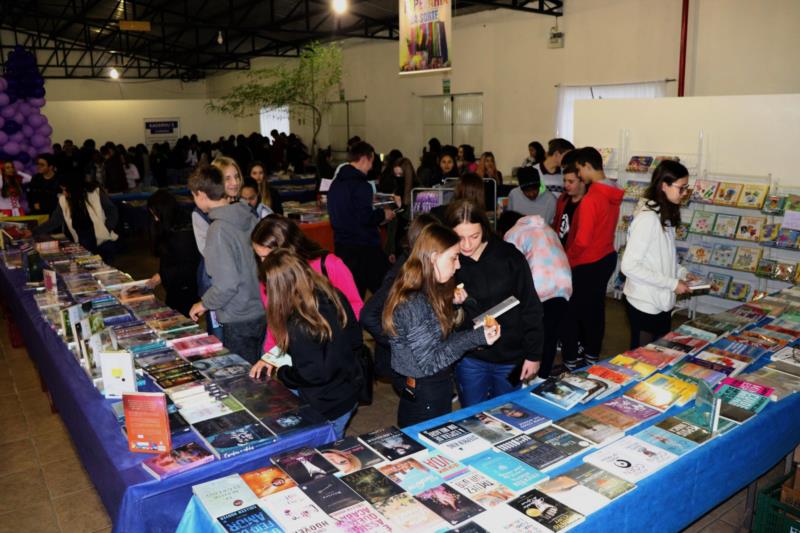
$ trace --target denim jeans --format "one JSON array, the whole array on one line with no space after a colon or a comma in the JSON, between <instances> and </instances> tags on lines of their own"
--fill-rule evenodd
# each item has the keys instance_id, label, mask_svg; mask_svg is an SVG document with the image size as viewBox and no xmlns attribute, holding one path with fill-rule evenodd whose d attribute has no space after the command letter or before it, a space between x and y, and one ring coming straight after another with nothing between
<instances>
[{"instance_id":1,"label":"denim jeans","mask_svg":"<svg viewBox=\"0 0 800 533\"><path fill-rule=\"evenodd\" d=\"M262 317L252 320L237 322L230 322L222 325L223 333L223 346L232 352L239 355L252 364L255 364L261 357L263 350L263 345L266 329L266 317Z\"/></svg>"},{"instance_id":2,"label":"denim jeans","mask_svg":"<svg viewBox=\"0 0 800 533\"><path fill-rule=\"evenodd\" d=\"M470 406L517 389L519 384L512 384L512 372L519 372L519 365L513 364L496 364L465 356L456 367L456 379L459 396L462 408Z\"/></svg>"},{"instance_id":3,"label":"denim jeans","mask_svg":"<svg viewBox=\"0 0 800 533\"><path fill-rule=\"evenodd\" d=\"M343 415L335 419L330 421L333 427L336 436L336 440L344 439L345 431L346 427L352 417L357 409L357 404L349 411Z\"/></svg>"}]
</instances>

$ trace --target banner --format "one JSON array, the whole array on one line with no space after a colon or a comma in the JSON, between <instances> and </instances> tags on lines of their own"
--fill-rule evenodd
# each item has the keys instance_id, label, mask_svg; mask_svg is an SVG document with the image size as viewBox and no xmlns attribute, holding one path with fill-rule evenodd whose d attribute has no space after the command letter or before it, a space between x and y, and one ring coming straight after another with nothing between
<instances>
[{"instance_id":1,"label":"banner","mask_svg":"<svg viewBox=\"0 0 800 533\"><path fill-rule=\"evenodd\" d=\"M166 141L169 142L176 142L180 137L180 118L174 117L167 118L144 118L145 145L152 146L152 144Z\"/></svg>"},{"instance_id":2,"label":"banner","mask_svg":"<svg viewBox=\"0 0 800 533\"><path fill-rule=\"evenodd\" d=\"M401 74L449 70L451 66L450 54L452 50L450 45L452 36L451 27L451 0L399 0L399 65Z\"/></svg>"}]
</instances>

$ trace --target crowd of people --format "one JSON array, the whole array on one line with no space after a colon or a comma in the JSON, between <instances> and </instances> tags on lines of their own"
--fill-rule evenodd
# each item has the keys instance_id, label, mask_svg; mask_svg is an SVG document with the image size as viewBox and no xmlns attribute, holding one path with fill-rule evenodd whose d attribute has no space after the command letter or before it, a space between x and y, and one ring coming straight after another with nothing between
<instances>
[{"instance_id":1,"label":"crowd of people","mask_svg":"<svg viewBox=\"0 0 800 533\"><path fill-rule=\"evenodd\" d=\"M606 289L618 262L614 239L623 191L604 173L602 155L592 147L577 148L564 139L530 143L515 184L505 183L489 151L476 158L472 146L443 146L433 138L425 149L418 167L396 149L380 162L373 147L359 138L350 139L347 161L334 169L328 152L320 151L319 178L328 179L327 206L335 245L331 252L308 238L296 222L281 215L280 200L265 176L288 162L306 165L286 148L278 158L271 143L240 137L243 142L220 141L218 153L208 152L190 138L185 145L194 168L187 180L195 210L182 210L174 196L162 188L147 200L161 267L148 283L165 287L166 303L198 321L205 315L206 326L231 350L251 362L251 376L274 375L332 422L341 437L371 379L363 363L366 348L362 328L374 339L376 374L391 380L399 396L398 425L407 426L450 412L454 391L464 407L504 394L532 380L545 379L560 371L554 364L559 345L565 370L572 370L599 359L604 335ZM688 184L688 170L676 161L663 161L653 173L650 186L637 206L621 267L633 348L667 332L676 296L688 292L689 273L678 266L674 236ZM53 182L63 166L74 169L61 153L39 157L40 168L27 190L30 206L51 214L41 233L63 228L70 238L100 252L115 239L116 212L106 193L111 191L108 180L86 172L80 177ZM412 188L435 185L453 179L455 192L449 204L409 218ZM493 221L495 196L488 196L484 178L493 178L509 198L508 209ZM498 316L485 318L485 312L512 296L517 303ZM275 368L268 353L289 352L293 365ZM392 205L374 205L376 190L394 195Z\"/></svg>"}]
</instances>

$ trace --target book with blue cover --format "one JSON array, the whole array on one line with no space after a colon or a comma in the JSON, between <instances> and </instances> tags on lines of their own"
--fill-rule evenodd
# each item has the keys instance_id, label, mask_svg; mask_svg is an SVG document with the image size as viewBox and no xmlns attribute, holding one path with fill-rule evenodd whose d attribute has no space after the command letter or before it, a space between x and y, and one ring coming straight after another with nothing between
<instances>
[{"instance_id":1,"label":"book with blue cover","mask_svg":"<svg viewBox=\"0 0 800 533\"><path fill-rule=\"evenodd\" d=\"M534 431L550 424L551 420L514 402L509 402L484 412L491 416L516 428L524 432Z\"/></svg>"},{"instance_id":2,"label":"book with blue cover","mask_svg":"<svg viewBox=\"0 0 800 533\"><path fill-rule=\"evenodd\" d=\"M260 506L256 505L250 505L250 506L240 509L219 517L218 521L226 532L233 533L282 533L283 529L278 526Z\"/></svg>"},{"instance_id":3,"label":"book with blue cover","mask_svg":"<svg viewBox=\"0 0 800 533\"><path fill-rule=\"evenodd\" d=\"M520 491L548 478L545 474L507 454L490 449L467 459L463 462L514 491Z\"/></svg>"},{"instance_id":4,"label":"book with blue cover","mask_svg":"<svg viewBox=\"0 0 800 533\"><path fill-rule=\"evenodd\" d=\"M697 443L665 430L657 426L651 426L638 433L634 434L637 438L652 445L676 455L679 456L686 454L699 446Z\"/></svg>"},{"instance_id":5,"label":"book with blue cover","mask_svg":"<svg viewBox=\"0 0 800 533\"><path fill-rule=\"evenodd\" d=\"M444 480L437 474L414 458L407 458L396 462L376 467L379 471L398 485L404 490L412 494L417 494L440 485Z\"/></svg>"},{"instance_id":6,"label":"book with blue cover","mask_svg":"<svg viewBox=\"0 0 800 533\"><path fill-rule=\"evenodd\" d=\"M580 403L589 393L585 390L577 386L560 379L549 378L531 390L531 394L536 397L546 401L563 409L568 410Z\"/></svg>"}]
</instances>

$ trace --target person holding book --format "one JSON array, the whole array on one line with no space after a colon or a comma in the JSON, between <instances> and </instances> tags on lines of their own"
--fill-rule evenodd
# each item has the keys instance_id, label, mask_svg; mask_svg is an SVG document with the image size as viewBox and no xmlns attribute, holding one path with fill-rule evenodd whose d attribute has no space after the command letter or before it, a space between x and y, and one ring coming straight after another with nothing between
<instances>
[{"instance_id":1,"label":"person holding book","mask_svg":"<svg viewBox=\"0 0 800 533\"><path fill-rule=\"evenodd\" d=\"M398 425L403 427L424 421L450 412L452 408L453 366L467 351L486 345L493 345L500 337L500 325L484 323L482 327L473 330L471 322L464 331L456 331L456 327L463 319L463 313L455 311L454 306L462 304L468 296L466 291L455 286L454 275L459 268L459 237L454 231L439 224L429 224L421 232L390 290L382 315L382 324L391 345L391 365L397 375L394 379L396 388L402 391L398 412Z\"/></svg>"},{"instance_id":2,"label":"person holding book","mask_svg":"<svg viewBox=\"0 0 800 533\"><path fill-rule=\"evenodd\" d=\"M350 271L341 259L334 254L330 254L306 236L295 222L287 218L273 214L266 217L257 224L251 235L251 244L254 252L258 259L258 273L261 299L264 309L268 309L269 300L266 285L265 259L276 249L288 249L305 260L314 271L324 276L344 295L357 319L364 305ZM268 352L277 344L269 326L263 348L264 353ZM254 364L250 372L253 377L259 377L266 365L266 360L261 359Z\"/></svg>"},{"instance_id":3,"label":"person holding book","mask_svg":"<svg viewBox=\"0 0 800 533\"><path fill-rule=\"evenodd\" d=\"M568 331L562 345L562 356L569 371L584 365L578 356L578 340L584 349L583 356L588 363L598 362L605 330L605 301L608 282L617 265L617 253L613 242L624 192L604 174L601 154L593 146L576 150L574 162L580 179L586 184L588 191L581 201L575 213L573 221L575 228L571 230L565 247L572 271L573 294L570 300Z\"/></svg>"},{"instance_id":4,"label":"person holding book","mask_svg":"<svg viewBox=\"0 0 800 533\"><path fill-rule=\"evenodd\" d=\"M456 377L461 406L466 407L514 390L519 384L536 376L540 366L543 342L542 305L536 293L530 269L524 255L511 244L504 241L493 233L485 213L469 201L463 200L450 205L446 215L447 225L454 229L459 238L459 245L461 269L456 273L456 281L464 284L470 296L463 303L466 319L463 328L471 328L473 319L512 296L520 302L496 319L503 328L504 334L500 341L490 347L470 350L456 368Z\"/></svg>"},{"instance_id":5,"label":"person holding book","mask_svg":"<svg viewBox=\"0 0 800 533\"><path fill-rule=\"evenodd\" d=\"M211 282L210 287L201 296L201 300L191 307L189 314L194 321L208 311L215 311L222 325L223 345L232 352L240 355L251 363L255 363L260 357L266 327L263 310L258 294L257 266L250 245L250 236L257 220L247 205L241 202L230 203L222 172L214 165L197 168L190 177L188 185L196 205L210 220L204 248L205 265Z\"/></svg>"},{"instance_id":6,"label":"person holding book","mask_svg":"<svg viewBox=\"0 0 800 533\"><path fill-rule=\"evenodd\" d=\"M565 153L561 161L562 167L564 192L558 198L556 202L556 210L553 221L553 226L561 242L562 246L566 246L570 232L574 227L573 223L574 215L581 201L587 192L586 184L582 182L578 176L574 160L575 150Z\"/></svg>"},{"instance_id":7,"label":"person holding book","mask_svg":"<svg viewBox=\"0 0 800 533\"><path fill-rule=\"evenodd\" d=\"M332 423L337 440L343 438L346 426L357 407L360 383L364 378L355 354L363 345L362 333L355 315L346 298L322 275L314 271L306 260L286 247L272 250L262 263L266 293L270 295L267 308L267 319L277 346L283 351L291 355L291 364L276 368L266 363L266 370L271 373L276 369L276 377L289 388L294 390L317 411Z\"/></svg>"},{"instance_id":8,"label":"person holding book","mask_svg":"<svg viewBox=\"0 0 800 533\"><path fill-rule=\"evenodd\" d=\"M687 294L691 290L686 281L691 279L689 272L678 263L675 241L675 228L680 225L681 219L680 207L688 192L689 173L685 166L676 161L666 160L660 163L653 173L651 183L636 206L620 268L626 277L624 291L631 335L630 348L634 349L651 342L671 331L671 312L675 305L677 295Z\"/></svg>"}]
</instances>

